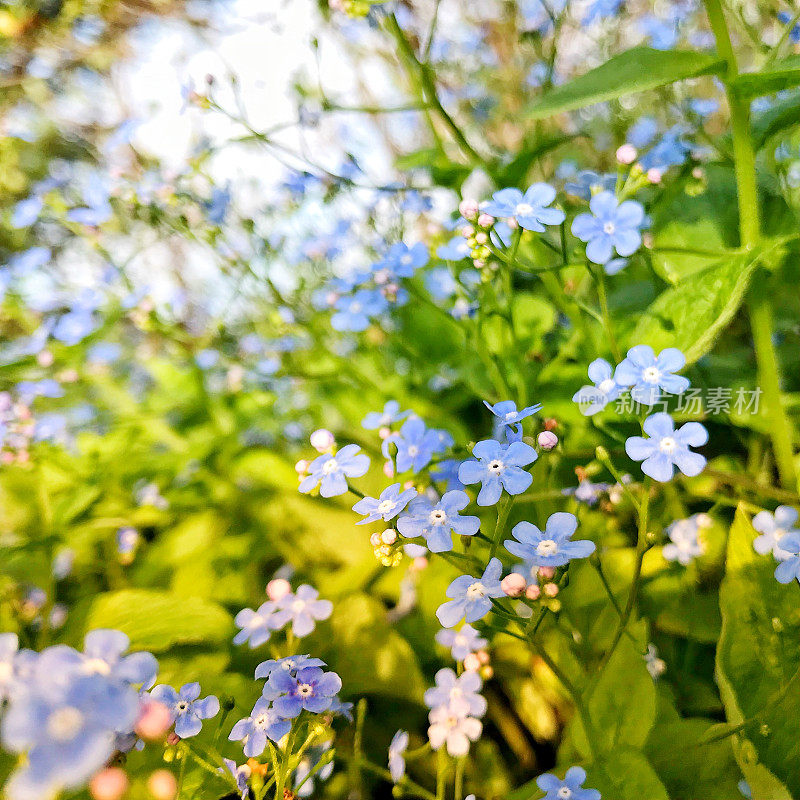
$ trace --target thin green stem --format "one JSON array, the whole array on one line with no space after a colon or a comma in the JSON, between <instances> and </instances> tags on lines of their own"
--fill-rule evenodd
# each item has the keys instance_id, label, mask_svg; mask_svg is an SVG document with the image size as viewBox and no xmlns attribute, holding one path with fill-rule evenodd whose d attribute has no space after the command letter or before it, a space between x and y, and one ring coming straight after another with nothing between
<instances>
[{"instance_id":1,"label":"thin green stem","mask_svg":"<svg viewBox=\"0 0 800 800\"><path fill-rule=\"evenodd\" d=\"M504 503L498 510L498 515L490 550L490 559L494 557L499 545L501 537L503 536L510 512L515 500L515 496L509 495Z\"/></svg>"}]
</instances>

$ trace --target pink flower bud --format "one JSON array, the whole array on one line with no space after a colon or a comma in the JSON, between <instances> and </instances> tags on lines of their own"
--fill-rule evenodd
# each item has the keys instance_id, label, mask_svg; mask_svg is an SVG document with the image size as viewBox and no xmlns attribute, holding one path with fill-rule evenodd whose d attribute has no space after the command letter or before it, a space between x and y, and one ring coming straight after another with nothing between
<instances>
[{"instance_id":1,"label":"pink flower bud","mask_svg":"<svg viewBox=\"0 0 800 800\"><path fill-rule=\"evenodd\" d=\"M554 576L555 572L555 568L550 566L540 566L538 570L538 574L542 579L549 580Z\"/></svg>"},{"instance_id":2,"label":"pink flower bud","mask_svg":"<svg viewBox=\"0 0 800 800\"><path fill-rule=\"evenodd\" d=\"M519 227L517 220L513 217L508 217L505 221L510 229L515 230Z\"/></svg>"},{"instance_id":3,"label":"pink flower bud","mask_svg":"<svg viewBox=\"0 0 800 800\"><path fill-rule=\"evenodd\" d=\"M172 745L172 746L176 745L180 742L180 738L174 731L168 734L166 741L168 745Z\"/></svg>"},{"instance_id":4,"label":"pink flower bud","mask_svg":"<svg viewBox=\"0 0 800 800\"><path fill-rule=\"evenodd\" d=\"M391 461L387 460L383 466L383 472L386 477L390 478L394 478L394 467Z\"/></svg>"},{"instance_id":5,"label":"pink flower bud","mask_svg":"<svg viewBox=\"0 0 800 800\"><path fill-rule=\"evenodd\" d=\"M378 532L373 532L370 536L369 540L372 547L375 548L379 547L382 543L381 536Z\"/></svg>"},{"instance_id":6,"label":"pink flower bud","mask_svg":"<svg viewBox=\"0 0 800 800\"><path fill-rule=\"evenodd\" d=\"M559 591L559 587L555 583L549 582L544 585L543 590L546 596L552 598L558 595Z\"/></svg>"},{"instance_id":7,"label":"pink flower bud","mask_svg":"<svg viewBox=\"0 0 800 800\"><path fill-rule=\"evenodd\" d=\"M527 584L524 577L517 573L511 573L501 580L501 588L506 595L510 597L519 597L525 590Z\"/></svg>"},{"instance_id":8,"label":"pink flower bud","mask_svg":"<svg viewBox=\"0 0 800 800\"><path fill-rule=\"evenodd\" d=\"M483 228L488 228L492 226L495 222L495 218L489 214L483 213L478 217L478 225Z\"/></svg>"},{"instance_id":9,"label":"pink flower bud","mask_svg":"<svg viewBox=\"0 0 800 800\"><path fill-rule=\"evenodd\" d=\"M476 243L480 245L485 245L488 241L488 235L483 232L476 234L475 239Z\"/></svg>"},{"instance_id":10,"label":"pink flower bud","mask_svg":"<svg viewBox=\"0 0 800 800\"><path fill-rule=\"evenodd\" d=\"M479 208L477 201L473 199L463 199L459 205L459 212L465 219L472 220L478 216Z\"/></svg>"},{"instance_id":11,"label":"pink flower bud","mask_svg":"<svg viewBox=\"0 0 800 800\"><path fill-rule=\"evenodd\" d=\"M167 770L163 769L159 769L152 773L147 782L147 787L151 795L157 800L173 800L177 792L177 782L173 774Z\"/></svg>"},{"instance_id":12,"label":"pink flower bud","mask_svg":"<svg viewBox=\"0 0 800 800\"><path fill-rule=\"evenodd\" d=\"M461 236L466 239L470 239L474 235L475 231L473 227L469 225L461 226L460 232Z\"/></svg>"},{"instance_id":13,"label":"pink flower bud","mask_svg":"<svg viewBox=\"0 0 800 800\"><path fill-rule=\"evenodd\" d=\"M266 593L269 599L273 601L277 601L291 592L291 585L288 580L281 578L277 578L272 580L267 584Z\"/></svg>"},{"instance_id":14,"label":"pink flower bud","mask_svg":"<svg viewBox=\"0 0 800 800\"><path fill-rule=\"evenodd\" d=\"M490 663L490 655L486 650L482 649L482 650L477 651L476 655L481 665L486 665Z\"/></svg>"},{"instance_id":15,"label":"pink flower bud","mask_svg":"<svg viewBox=\"0 0 800 800\"><path fill-rule=\"evenodd\" d=\"M651 184L657 184L661 183L662 175L661 171L656 168L652 168L647 171L646 176L648 180Z\"/></svg>"},{"instance_id":16,"label":"pink flower bud","mask_svg":"<svg viewBox=\"0 0 800 800\"><path fill-rule=\"evenodd\" d=\"M47 350L41 350L37 355L37 361L40 366L47 367L53 364L54 358L53 354Z\"/></svg>"},{"instance_id":17,"label":"pink flower bud","mask_svg":"<svg viewBox=\"0 0 800 800\"><path fill-rule=\"evenodd\" d=\"M466 671L472 672L476 672L480 669L481 665L479 660L475 654L468 654L465 658L463 664Z\"/></svg>"},{"instance_id":18,"label":"pink flower bud","mask_svg":"<svg viewBox=\"0 0 800 800\"><path fill-rule=\"evenodd\" d=\"M295 469L298 475L304 475L308 470L310 463L308 460L303 459L296 462Z\"/></svg>"},{"instance_id":19,"label":"pink flower bud","mask_svg":"<svg viewBox=\"0 0 800 800\"><path fill-rule=\"evenodd\" d=\"M415 572L420 572L427 568L429 562L426 556L419 556L414 558L411 565L411 569Z\"/></svg>"},{"instance_id":20,"label":"pink flower bud","mask_svg":"<svg viewBox=\"0 0 800 800\"><path fill-rule=\"evenodd\" d=\"M395 530L390 528L386 528L380 535L381 542L387 545L392 545L397 539L397 534Z\"/></svg>"},{"instance_id":21,"label":"pink flower bud","mask_svg":"<svg viewBox=\"0 0 800 800\"><path fill-rule=\"evenodd\" d=\"M539 446L544 450L549 451L555 448L559 441L557 436L551 431L546 431L539 432L537 439Z\"/></svg>"},{"instance_id":22,"label":"pink flower bud","mask_svg":"<svg viewBox=\"0 0 800 800\"><path fill-rule=\"evenodd\" d=\"M540 595L540 590L539 586L535 584L530 584L525 591L525 595L527 599L534 601L538 599Z\"/></svg>"},{"instance_id":23,"label":"pink flower bud","mask_svg":"<svg viewBox=\"0 0 800 800\"><path fill-rule=\"evenodd\" d=\"M172 722L170 712L167 706L162 703L155 701L146 701L142 706L139 718L136 723L134 730L139 737L146 740L156 740L164 736L171 726Z\"/></svg>"},{"instance_id":24,"label":"pink flower bud","mask_svg":"<svg viewBox=\"0 0 800 800\"><path fill-rule=\"evenodd\" d=\"M94 800L118 800L124 795L128 788L129 784L128 778L124 770L118 767L109 767L97 773L92 779L89 786L90 792Z\"/></svg>"},{"instance_id":25,"label":"pink flower bud","mask_svg":"<svg viewBox=\"0 0 800 800\"><path fill-rule=\"evenodd\" d=\"M616 152L616 158L619 163L625 165L631 165L636 159L638 154L636 149L633 145L626 143L619 147Z\"/></svg>"},{"instance_id":26,"label":"pink flower bud","mask_svg":"<svg viewBox=\"0 0 800 800\"><path fill-rule=\"evenodd\" d=\"M335 438L332 432L326 429L318 429L311 434L310 439L311 444L318 452L323 453L328 452L335 444Z\"/></svg>"},{"instance_id":27,"label":"pink flower bud","mask_svg":"<svg viewBox=\"0 0 800 800\"><path fill-rule=\"evenodd\" d=\"M383 426L378 431L379 436L383 441L391 435L391 428Z\"/></svg>"}]
</instances>

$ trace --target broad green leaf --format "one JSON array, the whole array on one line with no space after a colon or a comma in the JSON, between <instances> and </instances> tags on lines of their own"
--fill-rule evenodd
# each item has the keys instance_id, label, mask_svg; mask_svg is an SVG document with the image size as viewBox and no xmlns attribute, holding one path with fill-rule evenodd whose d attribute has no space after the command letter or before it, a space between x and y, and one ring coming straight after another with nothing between
<instances>
[{"instance_id":1,"label":"broad green leaf","mask_svg":"<svg viewBox=\"0 0 800 800\"><path fill-rule=\"evenodd\" d=\"M774 103L771 107L757 115L753 115L751 127L753 143L758 151L765 146L772 137L781 133L786 129L800 127L800 115L798 115L798 107L800 107L800 93L796 90L786 97Z\"/></svg>"},{"instance_id":2,"label":"broad green leaf","mask_svg":"<svg viewBox=\"0 0 800 800\"><path fill-rule=\"evenodd\" d=\"M595 747L605 751L615 748L641 747L646 740L656 716L656 692L652 677L648 673L643 656L627 637L623 637L596 683L592 687L586 703L597 737ZM576 716L572 729L575 746L587 756L591 754L580 718Z\"/></svg>"},{"instance_id":3,"label":"broad green leaf","mask_svg":"<svg viewBox=\"0 0 800 800\"><path fill-rule=\"evenodd\" d=\"M733 83L734 88L745 100L772 94L800 85L800 55L794 55L773 63L763 70L758 72L743 73L738 76Z\"/></svg>"},{"instance_id":4,"label":"broad green leaf","mask_svg":"<svg viewBox=\"0 0 800 800\"><path fill-rule=\"evenodd\" d=\"M585 787L598 789L605 800L669 800L669 796L663 784L645 756L633 750L613 751L604 757L602 761L588 767ZM692 795L693 799L698 796Z\"/></svg>"},{"instance_id":5,"label":"broad green leaf","mask_svg":"<svg viewBox=\"0 0 800 800\"><path fill-rule=\"evenodd\" d=\"M140 589L126 589L99 596L92 604L86 620L86 631L98 628L114 628L122 631L130 637L132 649L145 649L157 652L168 650L177 644L218 644L227 640L233 633L232 621L229 614L219 605L195 598L163 592Z\"/></svg>"},{"instance_id":6,"label":"broad green leaf","mask_svg":"<svg viewBox=\"0 0 800 800\"><path fill-rule=\"evenodd\" d=\"M730 532L727 553L726 573L720 589L720 604L723 622L716 660L717 677L729 724L744 725L737 748L737 757L747 779L769 781L756 766L761 765L786 786L791 797L800 796L800 634L800 584L781 585L774 578L775 562L771 554L760 556L753 551L752 543L757 535L743 509L739 508ZM755 800L767 800L767 796L753 793Z\"/></svg>"},{"instance_id":7,"label":"broad green leaf","mask_svg":"<svg viewBox=\"0 0 800 800\"><path fill-rule=\"evenodd\" d=\"M532 340L537 341L555 325L557 314L553 304L538 295L519 292L514 297L512 307L512 317L517 335L524 341Z\"/></svg>"},{"instance_id":8,"label":"broad green leaf","mask_svg":"<svg viewBox=\"0 0 800 800\"><path fill-rule=\"evenodd\" d=\"M712 54L689 51L663 51L645 47L636 47L612 58L604 64L564 85L556 88L528 107L526 114L529 118L538 119L631 94L650 90L682 80L708 74L716 74L724 71L725 63Z\"/></svg>"},{"instance_id":9,"label":"broad green leaf","mask_svg":"<svg viewBox=\"0 0 800 800\"><path fill-rule=\"evenodd\" d=\"M733 317L741 304L757 261L740 256L725 261L696 274L692 278L664 291L645 312L637 325L629 345L649 344L658 352L666 347L676 347L684 353L688 363L692 363L710 350L716 338Z\"/></svg>"},{"instance_id":10,"label":"broad green leaf","mask_svg":"<svg viewBox=\"0 0 800 800\"><path fill-rule=\"evenodd\" d=\"M720 726L707 719L699 718L669 720L655 726L649 735L645 748L646 755L672 798L692 798L737 797L739 774L730 738L719 739L712 741Z\"/></svg>"}]
</instances>

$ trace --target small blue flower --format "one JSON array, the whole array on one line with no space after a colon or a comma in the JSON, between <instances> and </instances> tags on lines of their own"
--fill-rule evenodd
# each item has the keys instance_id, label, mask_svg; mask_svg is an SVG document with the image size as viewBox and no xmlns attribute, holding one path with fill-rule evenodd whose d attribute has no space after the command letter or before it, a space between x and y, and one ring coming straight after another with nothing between
<instances>
[{"instance_id":1,"label":"small blue flower","mask_svg":"<svg viewBox=\"0 0 800 800\"><path fill-rule=\"evenodd\" d=\"M525 521L519 523L512 528L512 534L516 540L505 540L504 545L509 552L522 558L527 562L542 566L554 567L566 565L572 559L588 558L595 550L596 546L594 542L587 540L572 541L571 537L577 528L578 520L572 513L556 512L548 518L544 534L537 526Z\"/></svg>"},{"instance_id":2,"label":"small blue flower","mask_svg":"<svg viewBox=\"0 0 800 800\"><path fill-rule=\"evenodd\" d=\"M468 656L486 647L488 643L486 639L481 637L477 630L468 624L464 624L458 631L447 629L443 629L437 632L435 636L436 642L445 647L450 648L452 657L457 661L462 661Z\"/></svg>"},{"instance_id":3,"label":"small blue flower","mask_svg":"<svg viewBox=\"0 0 800 800\"><path fill-rule=\"evenodd\" d=\"M366 415L362 422L362 427L368 430L374 430L383 427L389 427L394 423L403 419L408 416L411 412L407 411L401 412L399 403L394 400L390 400L384 406L382 413L376 412L371 412Z\"/></svg>"},{"instance_id":4,"label":"small blue flower","mask_svg":"<svg viewBox=\"0 0 800 800\"><path fill-rule=\"evenodd\" d=\"M21 228L28 227L38 220L40 214L44 206L43 200L39 197L34 195L19 201L15 206L11 218L11 226L15 228Z\"/></svg>"},{"instance_id":5,"label":"small blue flower","mask_svg":"<svg viewBox=\"0 0 800 800\"><path fill-rule=\"evenodd\" d=\"M542 800L601 800L601 793L594 789L582 788L586 778L586 771L580 767L574 766L568 769L563 780L551 773L543 774L536 779L537 786L546 793Z\"/></svg>"},{"instance_id":6,"label":"small blue flower","mask_svg":"<svg viewBox=\"0 0 800 800\"><path fill-rule=\"evenodd\" d=\"M110 218L112 214L112 208L109 201L109 193L106 183L97 175L92 174L82 189L82 198L85 205L71 209L66 214L67 219L73 222L90 226L99 226Z\"/></svg>"},{"instance_id":7,"label":"small blue flower","mask_svg":"<svg viewBox=\"0 0 800 800\"><path fill-rule=\"evenodd\" d=\"M682 566L686 566L697 557L704 554L705 546L700 538L700 529L710 522L706 515L696 514L689 518L675 521L667 527L666 532L670 540L662 549L662 556L669 561L678 561Z\"/></svg>"},{"instance_id":8,"label":"small blue flower","mask_svg":"<svg viewBox=\"0 0 800 800\"><path fill-rule=\"evenodd\" d=\"M281 693L273 702L274 709L283 717L289 719L297 717L303 709L313 713L319 713L326 710L330 707L334 697L342 688L341 678L335 672L326 672L316 667L299 669L295 677L285 670L274 671L271 675L267 685L271 691Z\"/></svg>"},{"instance_id":9,"label":"small blue flower","mask_svg":"<svg viewBox=\"0 0 800 800\"><path fill-rule=\"evenodd\" d=\"M635 461L642 461L642 472L660 482L670 481L673 476L675 466L686 476L694 477L702 472L706 463L705 457L690 450L689 446L701 446L707 442L708 434L704 426L696 422L685 423L679 430L675 430L673 421L667 413L659 412L648 417L643 424L644 431L650 438L635 436L627 439L625 446L628 456Z\"/></svg>"},{"instance_id":10,"label":"small blue flower","mask_svg":"<svg viewBox=\"0 0 800 800\"><path fill-rule=\"evenodd\" d=\"M480 579L467 575L461 575L447 587L446 596L453 599L437 607L436 615L443 627L452 629L463 617L469 624L483 618L492 608L491 599L505 596L500 584L502 572L502 564L498 558L492 558Z\"/></svg>"},{"instance_id":11,"label":"small blue flower","mask_svg":"<svg viewBox=\"0 0 800 800\"><path fill-rule=\"evenodd\" d=\"M429 474L432 480L445 483L445 487L448 491L458 489L463 489L464 485L458 478L458 472L461 462L455 459L444 459L431 467Z\"/></svg>"},{"instance_id":12,"label":"small blue flower","mask_svg":"<svg viewBox=\"0 0 800 800\"><path fill-rule=\"evenodd\" d=\"M397 528L402 535L409 538L424 536L428 549L432 552L443 552L452 550L452 534L463 536L472 536L480 529L480 519L475 516L460 516L459 512L468 506L470 501L466 493L459 490L447 491L435 505L425 495L419 495L412 500L406 514L398 519Z\"/></svg>"},{"instance_id":13,"label":"small blue flower","mask_svg":"<svg viewBox=\"0 0 800 800\"><path fill-rule=\"evenodd\" d=\"M232 741L243 741L243 754L249 758L259 757L267 745L267 739L277 742L291 730L291 721L283 717L270 705L270 701L261 696L256 702L249 717L240 720L234 725L228 738Z\"/></svg>"},{"instance_id":14,"label":"small blue flower","mask_svg":"<svg viewBox=\"0 0 800 800\"><path fill-rule=\"evenodd\" d=\"M685 366L685 356L675 348L666 348L656 356L649 345L638 345L629 350L626 358L617 366L614 376L616 383L623 387L632 387L630 391L631 398L638 403L651 406L659 400L661 390L671 394L681 394L689 388L690 382L684 377L672 374Z\"/></svg>"},{"instance_id":15,"label":"small blue flower","mask_svg":"<svg viewBox=\"0 0 800 800\"><path fill-rule=\"evenodd\" d=\"M638 250L641 245L641 235L640 230L644 222L644 209L638 201L628 200L619 204L614 194L606 190L592 197L589 204L592 213L582 213L575 217L572 224L572 233L582 241L587 243L586 256L593 263L604 264L611 260L615 249L620 256L628 257Z\"/></svg>"},{"instance_id":16,"label":"small blue flower","mask_svg":"<svg viewBox=\"0 0 800 800\"><path fill-rule=\"evenodd\" d=\"M435 453L444 451L448 445L447 441L442 441L442 432L434 429L428 429L419 417L413 416L406 420L398 433L393 434L385 439L382 444L382 452L385 458L390 458L390 445L394 445L397 449L396 460L396 469L400 473L410 470L416 473L425 468L430 462Z\"/></svg>"},{"instance_id":17,"label":"small blue flower","mask_svg":"<svg viewBox=\"0 0 800 800\"><path fill-rule=\"evenodd\" d=\"M550 185L543 183L536 183L529 187L524 195L518 188L506 188L494 193L492 200L487 202L480 210L498 218L514 218L523 229L538 232L544 232L547 225L558 225L564 221L565 215L562 210L548 207L556 197L556 190Z\"/></svg>"},{"instance_id":18,"label":"small blue flower","mask_svg":"<svg viewBox=\"0 0 800 800\"><path fill-rule=\"evenodd\" d=\"M585 416L591 416L603 410L607 404L617 399L622 391L622 387L618 385L614 378L614 371L611 365L603 359L599 358L589 364L588 375L595 385L585 385L573 395L572 401L579 404L581 413Z\"/></svg>"},{"instance_id":19,"label":"small blue flower","mask_svg":"<svg viewBox=\"0 0 800 800\"><path fill-rule=\"evenodd\" d=\"M370 320L387 310L389 305L383 293L377 289L359 289L355 294L341 297L335 302L336 313L331 317L331 325L335 330L356 332L365 330L369 326Z\"/></svg>"},{"instance_id":20,"label":"small blue flower","mask_svg":"<svg viewBox=\"0 0 800 800\"><path fill-rule=\"evenodd\" d=\"M313 658L307 655L295 655L277 659L270 659L260 663L255 670L255 679L269 678L273 672L280 671L285 671L294 676L299 670L311 667L321 667L325 666L325 662L317 658Z\"/></svg>"},{"instance_id":21,"label":"small blue flower","mask_svg":"<svg viewBox=\"0 0 800 800\"><path fill-rule=\"evenodd\" d=\"M396 784L405 776L406 766L404 755L409 743L409 734L403 730L398 730L394 735L389 746L388 753L388 765L392 780Z\"/></svg>"},{"instance_id":22,"label":"small blue flower","mask_svg":"<svg viewBox=\"0 0 800 800\"><path fill-rule=\"evenodd\" d=\"M275 603L271 601L266 601L255 611L247 607L236 614L234 621L236 626L242 629L234 636L233 642L238 645L248 641L252 650L268 641L271 636L272 631L276 629L274 617Z\"/></svg>"},{"instance_id":23,"label":"small blue flower","mask_svg":"<svg viewBox=\"0 0 800 800\"><path fill-rule=\"evenodd\" d=\"M443 260L452 261L458 261L470 256L471 249L466 239L461 236L455 236L445 245L440 246L437 250L437 257Z\"/></svg>"},{"instance_id":24,"label":"small blue flower","mask_svg":"<svg viewBox=\"0 0 800 800\"><path fill-rule=\"evenodd\" d=\"M794 531L781 538L780 542L781 549L789 553L788 557L779 563L775 570L775 577L778 582L782 584L787 584L791 582L795 579L800 583L800 531Z\"/></svg>"},{"instance_id":25,"label":"small blue flower","mask_svg":"<svg viewBox=\"0 0 800 800\"><path fill-rule=\"evenodd\" d=\"M532 484L532 476L521 468L534 462L538 456L533 448L522 442L515 442L506 446L495 440L484 440L477 443L472 451L478 460L464 461L459 468L459 480L466 485L480 482L482 484L477 500L478 505L489 506L498 502L504 488L511 496L523 493Z\"/></svg>"},{"instance_id":26,"label":"small blue flower","mask_svg":"<svg viewBox=\"0 0 800 800\"><path fill-rule=\"evenodd\" d=\"M394 276L398 278L411 278L416 270L424 266L430 261L427 247L421 242L410 247L401 241L390 247L386 254L375 266L376 271L386 269Z\"/></svg>"},{"instance_id":27,"label":"small blue flower","mask_svg":"<svg viewBox=\"0 0 800 800\"><path fill-rule=\"evenodd\" d=\"M273 625L280 629L290 621L292 622L292 631L294 635L301 638L307 636L314 630L316 621L321 621L330 617L333 607L331 601L318 599L318 591L308 584L301 584L294 593L290 592L277 599Z\"/></svg>"},{"instance_id":28,"label":"small blue flower","mask_svg":"<svg viewBox=\"0 0 800 800\"><path fill-rule=\"evenodd\" d=\"M365 515L365 519L358 521L358 525L374 522L381 519L387 522L399 515L412 499L418 495L414 488L410 488L401 492L399 483L395 483L383 490L378 498L367 497L363 498L354 504L353 510L360 514Z\"/></svg>"},{"instance_id":29,"label":"small blue flower","mask_svg":"<svg viewBox=\"0 0 800 800\"><path fill-rule=\"evenodd\" d=\"M787 26L791 22L795 15L787 11L779 11L777 14L778 21ZM795 23L789 34L789 40L795 43L800 42L800 24Z\"/></svg>"},{"instance_id":30,"label":"small blue flower","mask_svg":"<svg viewBox=\"0 0 800 800\"><path fill-rule=\"evenodd\" d=\"M589 170L583 170L576 175L573 181L567 182L564 187L566 193L588 201L596 194L603 191L614 191L616 183L616 176L612 174L605 174L601 175Z\"/></svg>"},{"instance_id":31,"label":"small blue flower","mask_svg":"<svg viewBox=\"0 0 800 800\"><path fill-rule=\"evenodd\" d=\"M508 427L512 427L520 423L524 419L536 413L542 409L542 404L536 404L517 411L515 401L502 401L492 405L484 400L484 404L503 425Z\"/></svg>"},{"instance_id":32,"label":"small blue flower","mask_svg":"<svg viewBox=\"0 0 800 800\"><path fill-rule=\"evenodd\" d=\"M424 702L430 708L434 708L444 706L457 715L462 716L482 717L486 713L487 705L486 700L479 693L482 687L482 680L476 671L466 671L459 676L451 668L442 668L435 675L435 686L427 690L424 695Z\"/></svg>"},{"instance_id":33,"label":"small blue flower","mask_svg":"<svg viewBox=\"0 0 800 800\"><path fill-rule=\"evenodd\" d=\"M662 137L640 160L640 165L645 172L654 169L664 172L671 166L678 166L685 162L692 149L692 145L682 138L686 132L680 126L675 126L668 131L664 133Z\"/></svg>"},{"instance_id":34,"label":"small blue flower","mask_svg":"<svg viewBox=\"0 0 800 800\"><path fill-rule=\"evenodd\" d=\"M348 491L347 478L361 477L367 472L370 462L368 456L360 453L360 446L353 444L348 444L335 454L323 454L314 459L309 466L309 475L303 479L299 486L299 492L308 493L318 486L320 495L325 498L343 494Z\"/></svg>"},{"instance_id":35,"label":"small blue flower","mask_svg":"<svg viewBox=\"0 0 800 800\"><path fill-rule=\"evenodd\" d=\"M202 720L212 718L219 712L220 706L218 699L213 694L199 700L200 690L200 683L195 682L183 685L177 693L170 685L160 684L154 687L150 694L152 698L162 703L168 707L175 727L175 733L182 739L193 737L201 731L202 725Z\"/></svg>"},{"instance_id":36,"label":"small blue flower","mask_svg":"<svg viewBox=\"0 0 800 800\"><path fill-rule=\"evenodd\" d=\"M781 540L787 535L800 533L800 529L795 528L799 516L797 510L789 506L781 505L776 508L774 514L764 511L759 512L752 520L753 528L761 534L753 541L753 549L762 556L771 551L775 559L781 561L789 557L790 553L781 547Z\"/></svg>"},{"instance_id":37,"label":"small blue flower","mask_svg":"<svg viewBox=\"0 0 800 800\"><path fill-rule=\"evenodd\" d=\"M246 763L238 767L233 759L223 758L224 767L227 768L236 783L237 789L241 794L241 800L247 800L249 793L249 778L252 772L250 767ZM223 767L218 770L224 774Z\"/></svg>"}]
</instances>

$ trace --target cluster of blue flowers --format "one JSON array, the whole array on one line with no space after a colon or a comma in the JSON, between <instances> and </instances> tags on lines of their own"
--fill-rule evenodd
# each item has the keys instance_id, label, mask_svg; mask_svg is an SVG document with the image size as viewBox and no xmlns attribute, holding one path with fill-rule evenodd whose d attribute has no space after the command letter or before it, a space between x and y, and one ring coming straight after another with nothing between
<instances>
[{"instance_id":1,"label":"cluster of blue flowers","mask_svg":"<svg viewBox=\"0 0 800 800\"><path fill-rule=\"evenodd\" d=\"M777 507L773 513L761 511L753 518L752 525L760 534L752 543L756 552L763 555L771 552L778 564L775 570L775 577L781 584L788 584L796 579L800 583L800 529L797 525L799 515L797 510L788 506L782 505Z\"/></svg>"}]
</instances>

